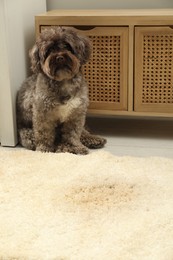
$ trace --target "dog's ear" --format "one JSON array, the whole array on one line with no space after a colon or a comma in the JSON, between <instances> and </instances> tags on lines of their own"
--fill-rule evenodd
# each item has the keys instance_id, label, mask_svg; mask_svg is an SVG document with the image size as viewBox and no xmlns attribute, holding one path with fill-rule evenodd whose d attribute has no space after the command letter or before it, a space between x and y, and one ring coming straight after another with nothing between
<instances>
[{"instance_id":1,"label":"dog's ear","mask_svg":"<svg viewBox=\"0 0 173 260\"><path fill-rule=\"evenodd\" d=\"M81 36L78 36L78 47L77 45L78 49L78 52L80 55L81 64L83 65L84 64L88 61L91 55L92 49L91 43L88 37L81 35L83 36L79 35Z\"/></svg>"},{"instance_id":2,"label":"dog's ear","mask_svg":"<svg viewBox=\"0 0 173 260\"><path fill-rule=\"evenodd\" d=\"M37 44L35 44L29 52L29 56L31 61L31 68L34 73L37 73L41 71L40 60L39 54L39 50Z\"/></svg>"}]
</instances>

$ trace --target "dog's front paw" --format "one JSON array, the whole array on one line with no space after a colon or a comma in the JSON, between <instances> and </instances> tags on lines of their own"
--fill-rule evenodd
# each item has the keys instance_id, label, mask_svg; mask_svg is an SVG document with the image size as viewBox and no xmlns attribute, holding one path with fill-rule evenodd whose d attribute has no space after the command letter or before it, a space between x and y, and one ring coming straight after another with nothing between
<instances>
[{"instance_id":1,"label":"dog's front paw","mask_svg":"<svg viewBox=\"0 0 173 260\"><path fill-rule=\"evenodd\" d=\"M81 144L82 145L75 145L63 143L59 145L58 144L56 151L58 153L62 152L64 153L66 152L76 154L80 154L85 155L89 153L89 151L86 147Z\"/></svg>"},{"instance_id":2,"label":"dog's front paw","mask_svg":"<svg viewBox=\"0 0 173 260\"><path fill-rule=\"evenodd\" d=\"M81 136L81 140L82 144L91 149L96 149L104 147L104 146L106 143L107 142L105 138L95 135L90 134L86 136L84 135Z\"/></svg>"},{"instance_id":3,"label":"dog's front paw","mask_svg":"<svg viewBox=\"0 0 173 260\"><path fill-rule=\"evenodd\" d=\"M45 152L54 152L54 148L52 147L47 146L43 145L39 145L36 147L36 151Z\"/></svg>"}]
</instances>

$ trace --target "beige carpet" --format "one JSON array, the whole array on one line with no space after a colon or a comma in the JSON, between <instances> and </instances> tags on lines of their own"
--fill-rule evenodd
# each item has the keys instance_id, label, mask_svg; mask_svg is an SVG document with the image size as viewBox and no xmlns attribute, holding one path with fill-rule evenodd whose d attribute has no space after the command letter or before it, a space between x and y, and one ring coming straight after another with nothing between
<instances>
[{"instance_id":1,"label":"beige carpet","mask_svg":"<svg viewBox=\"0 0 173 260\"><path fill-rule=\"evenodd\" d=\"M69 260L103 260L173 260L173 160L161 158L146 158L116 157L105 151L98 151L86 156L78 156L70 154L45 154L23 150L15 151L8 151L1 149L0 154L0 259L7 260L13 259L28 260Z\"/></svg>"}]
</instances>

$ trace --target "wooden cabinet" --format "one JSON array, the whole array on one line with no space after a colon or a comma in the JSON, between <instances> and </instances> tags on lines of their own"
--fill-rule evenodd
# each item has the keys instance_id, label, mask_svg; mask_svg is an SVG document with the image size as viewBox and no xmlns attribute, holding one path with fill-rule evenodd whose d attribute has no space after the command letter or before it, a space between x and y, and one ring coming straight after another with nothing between
<instances>
[{"instance_id":1,"label":"wooden cabinet","mask_svg":"<svg viewBox=\"0 0 173 260\"><path fill-rule=\"evenodd\" d=\"M48 26L72 26L82 34L86 35L91 39L93 47L93 53L90 61L84 66L83 70L89 86L89 92L90 104L88 112L94 114L146 116L154 116L173 117L173 9L167 10L55 10L36 16L36 36L40 33L42 29Z\"/></svg>"},{"instance_id":2,"label":"wooden cabinet","mask_svg":"<svg viewBox=\"0 0 173 260\"><path fill-rule=\"evenodd\" d=\"M135 104L134 109L136 111L157 112L161 112L168 113L173 112L173 29L170 27L136 27L135 30L135 91L134 100Z\"/></svg>"}]
</instances>

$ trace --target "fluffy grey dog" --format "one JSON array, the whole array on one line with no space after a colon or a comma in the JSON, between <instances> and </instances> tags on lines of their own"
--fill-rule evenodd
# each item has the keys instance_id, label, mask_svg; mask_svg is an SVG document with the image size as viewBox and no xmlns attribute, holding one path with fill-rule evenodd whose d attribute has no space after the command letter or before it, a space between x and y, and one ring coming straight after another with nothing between
<instances>
[{"instance_id":1,"label":"fluffy grey dog","mask_svg":"<svg viewBox=\"0 0 173 260\"><path fill-rule=\"evenodd\" d=\"M88 154L88 148L102 148L107 140L98 136L92 135L84 128L87 108L89 102L88 97L88 87L82 73L82 65L86 63L90 57L91 51L91 46L88 38L77 34L72 28L64 27L53 27L42 32L30 52L31 66L33 73L31 77L27 78L18 92L17 99L17 118L19 141L21 145L29 149L45 152L69 152L77 154Z\"/></svg>"}]
</instances>

